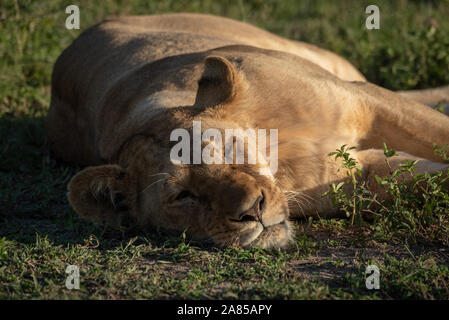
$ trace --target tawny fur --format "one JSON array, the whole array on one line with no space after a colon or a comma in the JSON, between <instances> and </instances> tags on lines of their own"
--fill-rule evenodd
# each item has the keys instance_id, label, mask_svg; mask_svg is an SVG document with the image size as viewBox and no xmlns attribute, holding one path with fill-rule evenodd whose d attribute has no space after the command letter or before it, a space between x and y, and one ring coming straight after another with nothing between
<instances>
[{"instance_id":1,"label":"tawny fur","mask_svg":"<svg viewBox=\"0 0 449 320\"><path fill-rule=\"evenodd\" d=\"M111 223L127 216L140 226L160 227L181 232L186 230L196 237L210 239L220 245L284 247L292 236L289 218L315 215L330 216L337 214L329 200L321 197L329 184L344 179L345 174L327 154L345 144L358 147L352 154L361 163L364 179L372 180L375 174L388 174L380 149L385 141L389 147L402 151L401 160L423 158L419 167L420 172L441 170L446 168L433 153L432 143L449 143L449 118L418 102L433 103L431 92L395 93L370 83L348 62L335 54L308 44L284 39L249 25L224 18L193 14L172 14L146 17L125 17L106 21L87 30L64 51L54 66L51 105L47 119L48 136L55 153L66 161L90 167L77 174L69 185L69 202L80 215L98 221ZM279 129L279 170L271 177L258 174L259 165L176 165L170 162L170 133L177 128L191 129L193 120L201 120L203 129L250 128ZM240 212L249 212L262 193L264 201L260 221L239 222ZM436 98L447 97L448 87L438 89ZM191 195L180 200L176 197L185 189Z\"/></svg>"}]
</instances>

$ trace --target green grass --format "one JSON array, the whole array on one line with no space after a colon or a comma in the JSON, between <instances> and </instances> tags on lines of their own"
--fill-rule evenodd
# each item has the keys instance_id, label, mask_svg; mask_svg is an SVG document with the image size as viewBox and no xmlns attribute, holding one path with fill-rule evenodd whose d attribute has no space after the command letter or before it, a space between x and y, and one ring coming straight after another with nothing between
<instances>
[{"instance_id":1,"label":"green grass","mask_svg":"<svg viewBox=\"0 0 449 320\"><path fill-rule=\"evenodd\" d=\"M387 223L353 225L350 220L314 220L298 222L294 246L286 251L222 249L157 232L146 234L105 229L80 219L68 205L65 195L67 182L79 168L66 165L53 158L48 148L43 128L43 121L49 105L52 66L60 53L81 31L111 15L146 14L187 11L218 14L249 22L289 38L307 41L340 54L348 59L373 82L394 90L431 87L449 83L449 19L449 1L406 1L378 2L381 14L381 29L368 31L364 27L366 15L363 10L372 1L279 1L263 0L241 1L80 1L81 30L66 30L64 26L66 1L19 1L5 0L0 6L0 299L59 298L99 299L149 298L238 299L242 298L317 299L449 299L448 245L441 236L432 238L431 233L424 233L415 240L397 228L387 229ZM378 265L381 272L381 289L373 292L365 288L365 267L370 264ZM65 289L66 268L70 263L79 266L81 274L81 290Z\"/></svg>"}]
</instances>

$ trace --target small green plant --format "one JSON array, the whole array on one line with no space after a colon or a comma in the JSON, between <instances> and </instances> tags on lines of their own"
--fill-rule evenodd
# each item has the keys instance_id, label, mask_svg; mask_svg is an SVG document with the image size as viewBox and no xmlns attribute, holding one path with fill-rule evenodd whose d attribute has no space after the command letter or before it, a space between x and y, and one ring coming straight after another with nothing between
<instances>
[{"instance_id":1,"label":"small green plant","mask_svg":"<svg viewBox=\"0 0 449 320\"><path fill-rule=\"evenodd\" d=\"M391 167L390 159L397 155L396 150L390 149L384 144L385 161L390 170L390 174L385 177L375 176L376 181L383 189L387 196L380 200L379 195L367 189L365 182L356 180L356 174L361 176L361 172L356 161L350 157L349 151L353 149L345 145L328 155L335 156L335 160L342 159L342 168L347 170L347 174L351 178L336 185L331 183L329 190L322 196L330 196L334 204L360 225L365 225L381 239L403 238L415 241L419 238L431 241L437 240L447 244L449 240L449 215L448 172L417 173L416 166L418 160L411 161L407 160L396 168ZM447 160L447 146L438 146L434 145L435 152L441 156L443 160ZM363 217L371 217L373 223L365 224Z\"/></svg>"},{"instance_id":2,"label":"small green plant","mask_svg":"<svg viewBox=\"0 0 449 320\"><path fill-rule=\"evenodd\" d=\"M443 100L441 101L440 101L434 106L433 107L435 110L440 112L446 114L446 107L447 103Z\"/></svg>"},{"instance_id":3,"label":"small green plant","mask_svg":"<svg viewBox=\"0 0 449 320\"><path fill-rule=\"evenodd\" d=\"M363 209L369 206L366 197L371 195L367 193L367 189L364 181L361 182L357 180L357 176L362 178L361 170L357 165L357 161L351 157L350 151L356 148L345 145L333 152L329 153L328 156L334 156L335 161L341 161L341 169L345 169L348 180L344 181L337 183L339 184L332 183L329 190L322 195L325 196L330 196L334 205L344 212L348 218L351 217L351 223L358 222L362 222L362 217L361 213ZM344 187L348 184L349 179L350 189L350 193L346 192L345 189L349 189Z\"/></svg>"},{"instance_id":4,"label":"small green plant","mask_svg":"<svg viewBox=\"0 0 449 320\"><path fill-rule=\"evenodd\" d=\"M449 145L438 145L434 143L433 144L434 153L442 158L444 162L449 163L448 146Z\"/></svg>"}]
</instances>

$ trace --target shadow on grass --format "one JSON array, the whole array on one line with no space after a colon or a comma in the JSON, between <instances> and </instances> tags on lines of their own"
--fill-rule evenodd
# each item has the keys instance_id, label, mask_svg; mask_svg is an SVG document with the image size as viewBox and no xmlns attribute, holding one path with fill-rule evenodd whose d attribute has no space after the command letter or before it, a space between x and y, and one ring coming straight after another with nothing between
<instances>
[{"instance_id":1,"label":"shadow on grass","mask_svg":"<svg viewBox=\"0 0 449 320\"><path fill-rule=\"evenodd\" d=\"M99 249L104 250L112 249L121 245L125 245L134 237L147 239L154 246L176 247L183 239L179 236L168 235L158 229L150 233L134 230L120 231L102 227L81 219L69 206L66 196L67 184L72 176L82 168L69 165L57 160L52 156L47 143L44 126L45 117L24 117L18 118L6 115L0 117L0 238L4 237L8 240L14 240L24 244L32 244L36 242L36 237L46 237L56 245L83 244L92 236L99 240L100 244ZM191 242L196 245L210 247L207 243L203 244Z\"/></svg>"}]
</instances>

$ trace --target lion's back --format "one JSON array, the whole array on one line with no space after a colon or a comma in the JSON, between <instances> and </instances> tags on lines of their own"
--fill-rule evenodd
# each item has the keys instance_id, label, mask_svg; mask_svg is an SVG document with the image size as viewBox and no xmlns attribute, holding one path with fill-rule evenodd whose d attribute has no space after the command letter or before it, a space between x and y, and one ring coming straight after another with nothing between
<instances>
[{"instance_id":1,"label":"lion's back","mask_svg":"<svg viewBox=\"0 0 449 320\"><path fill-rule=\"evenodd\" d=\"M56 62L52 78L52 93L51 104L47 120L48 135L58 155L70 161L83 164L91 164L100 161L99 156L95 154L95 140L99 115L104 104L106 95L120 80L152 63L168 57L191 53L201 52L230 45L239 44L287 52L313 62L322 61L321 66L329 71L343 65L345 60L324 50L309 45L288 40L247 24L226 18L196 14L166 14L166 15L122 17L105 21L88 29L63 52ZM146 79L136 79L140 81L151 81L151 75L145 75ZM109 112L115 112L113 108L108 108ZM355 73L349 68L349 73Z\"/></svg>"}]
</instances>

